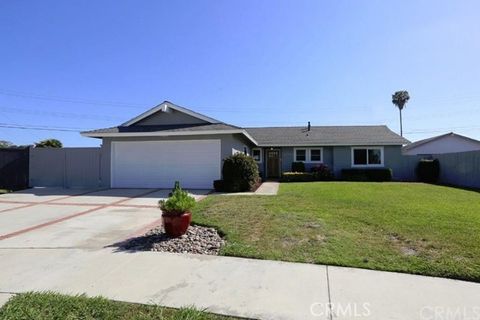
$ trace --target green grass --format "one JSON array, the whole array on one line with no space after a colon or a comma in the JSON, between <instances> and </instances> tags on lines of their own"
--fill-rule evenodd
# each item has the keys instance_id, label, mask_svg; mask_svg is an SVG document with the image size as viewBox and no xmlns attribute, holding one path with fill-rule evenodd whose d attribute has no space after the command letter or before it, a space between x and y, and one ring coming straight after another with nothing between
<instances>
[{"instance_id":1,"label":"green grass","mask_svg":"<svg viewBox=\"0 0 480 320\"><path fill-rule=\"evenodd\" d=\"M27 293L13 296L0 310L0 320L9 320L32 319L51 320L97 319L106 320L148 320L152 319L161 320L225 320L234 318L215 315L207 313L191 308L177 309L173 309L150 305L145 305L111 301L101 297L89 298L85 296L68 296L55 293Z\"/></svg>"},{"instance_id":2,"label":"green grass","mask_svg":"<svg viewBox=\"0 0 480 320\"><path fill-rule=\"evenodd\" d=\"M454 278L480 282L480 193L447 187L415 183L312 182L281 184L278 196L210 196L199 203L194 212L194 223L215 226L225 234L227 243L220 253L230 256L347 266Z\"/></svg>"},{"instance_id":3,"label":"green grass","mask_svg":"<svg viewBox=\"0 0 480 320\"><path fill-rule=\"evenodd\" d=\"M6 189L0 189L0 195L3 194L9 193L10 191Z\"/></svg>"}]
</instances>

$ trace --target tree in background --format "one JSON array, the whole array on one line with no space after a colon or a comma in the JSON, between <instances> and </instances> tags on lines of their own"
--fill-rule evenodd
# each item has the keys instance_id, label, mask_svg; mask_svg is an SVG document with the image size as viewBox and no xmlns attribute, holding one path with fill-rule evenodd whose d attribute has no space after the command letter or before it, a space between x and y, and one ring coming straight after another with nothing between
<instances>
[{"instance_id":1,"label":"tree in background","mask_svg":"<svg viewBox=\"0 0 480 320\"><path fill-rule=\"evenodd\" d=\"M403 132L402 115L402 111L408 101L409 101L410 97L408 91L404 90L402 91L396 91L392 96L392 103L399 109L400 115L400 131L402 138L403 136Z\"/></svg>"},{"instance_id":2,"label":"tree in background","mask_svg":"<svg viewBox=\"0 0 480 320\"><path fill-rule=\"evenodd\" d=\"M15 145L12 142L4 140L0 140L0 148L7 148L12 147Z\"/></svg>"},{"instance_id":3,"label":"tree in background","mask_svg":"<svg viewBox=\"0 0 480 320\"><path fill-rule=\"evenodd\" d=\"M60 140L54 139L47 139L39 142L35 143L35 147L38 148L62 148L63 146L63 145Z\"/></svg>"}]
</instances>

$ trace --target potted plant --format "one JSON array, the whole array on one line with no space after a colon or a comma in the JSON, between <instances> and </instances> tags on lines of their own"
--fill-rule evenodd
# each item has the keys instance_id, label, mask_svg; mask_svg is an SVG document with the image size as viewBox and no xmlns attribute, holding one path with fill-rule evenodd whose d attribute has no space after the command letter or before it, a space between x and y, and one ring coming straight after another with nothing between
<instances>
[{"instance_id":1,"label":"potted plant","mask_svg":"<svg viewBox=\"0 0 480 320\"><path fill-rule=\"evenodd\" d=\"M177 187L172 191L172 195L166 200L159 200L159 206L162 211L162 214L165 231L170 237L178 237L186 233L191 221L191 211L195 205L195 199L179 187Z\"/></svg>"}]
</instances>

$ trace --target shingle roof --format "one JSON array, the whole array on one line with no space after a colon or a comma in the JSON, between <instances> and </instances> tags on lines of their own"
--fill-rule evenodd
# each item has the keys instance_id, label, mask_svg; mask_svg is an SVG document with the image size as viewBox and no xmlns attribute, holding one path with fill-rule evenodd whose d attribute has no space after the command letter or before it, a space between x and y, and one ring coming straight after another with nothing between
<instances>
[{"instance_id":1,"label":"shingle roof","mask_svg":"<svg viewBox=\"0 0 480 320\"><path fill-rule=\"evenodd\" d=\"M403 145L410 142L393 132L386 126L312 126L309 132L306 127L269 127L245 128L248 133L257 141L259 146L302 146L317 145L321 146L336 145Z\"/></svg>"},{"instance_id":2,"label":"shingle roof","mask_svg":"<svg viewBox=\"0 0 480 320\"><path fill-rule=\"evenodd\" d=\"M119 126L83 132L82 135L99 138L109 136L148 136L151 132L151 136L186 135L223 133L238 133L243 134L257 146L309 146L316 145L320 146L337 145L403 145L410 142L391 131L387 126L312 126L310 132L304 127L273 127L243 128L224 123L179 106L167 101L166 101L135 118ZM171 108L199 118L210 123L173 125L135 125L138 121L156 112L160 112L164 108Z\"/></svg>"}]
</instances>

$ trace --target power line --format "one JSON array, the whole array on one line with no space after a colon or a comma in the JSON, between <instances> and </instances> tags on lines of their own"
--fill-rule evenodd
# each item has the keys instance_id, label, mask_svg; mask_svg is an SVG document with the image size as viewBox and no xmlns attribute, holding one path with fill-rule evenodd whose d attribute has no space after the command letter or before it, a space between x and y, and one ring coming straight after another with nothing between
<instances>
[{"instance_id":1,"label":"power line","mask_svg":"<svg viewBox=\"0 0 480 320\"><path fill-rule=\"evenodd\" d=\"M72 98L35 94L23 92L7 90L0 90L0 94L10 96L20 97L27 98L43 100L55 101L62 102L82 104L98 105L107 106L121 107L128 108L135 108L137 109L145 106L133 104L120 102L94 100L88 99Z\"/></svg>"},{"instance_id":2,"label":"power line","mask_svg":"<svg viewBox=\"0 0 480 320\"><path fill-rule=\"evenodd\" d=\"M82 128L68 127L55 127L51 126L33 125L18 124L0 123L0 128L16 129L29 130L53 131L74 132L80 133L78 132L89 130L89 129Z\"/></svg>"},{"instance_id":3,"label":"power line","mask_svg":"<svg viewBox=\"0 0 480 320\"><path fill-rule=\"evenodd\" d=\"M47 95L32 93L0 89L0 94L10 96L34 99L73 103L95 105L109 106L129 108L145 108L145 104L129 103L114 101L105 101L89 99L64 97ZM236 113L244 111L259 110L278 110L278 107L272 106L268 107L248 106L235 106L235 110L226 110L225 108L213 106L196 107L197 111L208 112L231 113ZM338 110L339 106L324 105L326 106L305 106L293 105L297 109L334 110ZM370 106L348 106L349 109L368 109Z\"/></svg>"},{"instance_id":4,"label":"power line","mask_svg":"<svg viewBox=\"0 0 480 320\"><path fill-rule=\"evenodd\" d=\"M15 113L28 114L38 116L44 116L65 118L84 119L95 120L99 120L103 121L106 120L118 120L123 119L119 117L115 117L104 115L86 114L74 113L60 112L54 111L36 110L23 108L13 107L4 107L0 106L0 111L8 113Z\"/></svg>"}]
</instances>

